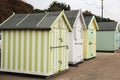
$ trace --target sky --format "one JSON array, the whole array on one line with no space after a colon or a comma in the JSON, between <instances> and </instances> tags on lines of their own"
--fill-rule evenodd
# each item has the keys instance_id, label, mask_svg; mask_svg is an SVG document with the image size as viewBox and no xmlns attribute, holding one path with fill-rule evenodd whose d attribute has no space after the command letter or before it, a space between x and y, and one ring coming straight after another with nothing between
<instances>
[{"instance_id":1,"label":"sky","mask_svg":"<svg viewBox=\"0 0 120 80\"><path fill-rule=\"evenodd\" d=\"M55 1L61 2L62 2L70 5L72 10L81 9L83 10L81 11L83 11L87 10L92 12L92 13L97 15L100 16L101 16L101 0L57 0ZM120 0L103 0L104 4L104 8L103 12L104 12L103 14L105 18L110 18L120 22L120 9L119 11L120 7ZM25 0L24 1L34 6L35 9L47 9L51 3L56 0Z\"/></svg>"}]
</instances>

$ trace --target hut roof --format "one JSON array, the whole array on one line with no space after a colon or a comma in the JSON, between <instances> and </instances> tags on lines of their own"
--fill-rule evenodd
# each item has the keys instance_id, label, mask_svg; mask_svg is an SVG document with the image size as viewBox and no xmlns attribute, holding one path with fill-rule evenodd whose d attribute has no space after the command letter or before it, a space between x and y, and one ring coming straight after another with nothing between
<instances>
[{"instance_id":1,"label":"hut roof","mask_svg":"<svg viewBox=\"0 0 120 80\"><path fill-rule=\"evenodd\" d=\"M0 29L2 30L17 29L17 30L20 29L50 29L51 26L61 12L50 12L46 13L41 13L27 14L16 14L11 17L1 25Z\"/></svg>"},{"instance_id":2,"label":"hut roof","mask_svg":"<svg viewBox=\"0 0 120 80\"><path fill-rule=\"evenodd\" d=\"M69 21L71 26L73 27L74 24L79 11L80 10L73 10L71 11L65 11L65 13Z\"/></svg>"},{"instance_id":3,"label":"hut roof","mask_svg":"<svg viewBox=\"0 0 120 80\"><path fill-rule=\"evenodd\" d=\"M87 29L91 21L93 16L84 16L85 24L86 22L86 24Z\"/></svg>"},{"instance_id":4,"label":"hut roof","mask_svg":"<svg viewBox=\"0 0 120 80\"><path fill-rule=\"evenodd\" d=\"M117 22L98 22L99 30L102 31L115 31L117 26Z\"/></svg>"}]
</instances>

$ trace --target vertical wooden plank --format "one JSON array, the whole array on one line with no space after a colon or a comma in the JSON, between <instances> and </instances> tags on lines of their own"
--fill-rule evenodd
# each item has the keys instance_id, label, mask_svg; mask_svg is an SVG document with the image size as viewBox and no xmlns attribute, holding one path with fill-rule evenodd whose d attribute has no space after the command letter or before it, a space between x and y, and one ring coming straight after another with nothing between
<instances>
[{"instance_id":1,"label":"vertical wooden plank","mask_svg":"<svg viewBox=\"0 0 120 80\"><path fill-rule=\"evenodd\" d=\"M13 48L12 50L13 46L13 31L10 32L11 37L10 35L11 39L10 44L10 70L14 69L13 68Z\"/></svg>"},{"instance_id":2,"label":"vertical wooden plank","mask_svg":"<svg viewBox=\"0 0 120 80\"><path fill-rule=\"evenodd\" d=\"M17 30L16 33L16 45L15 43L16 47L16 50L15 55L16 53L15 60L16 60L15 65L15 70L18 71L18 43L19 45L18 40L19 34L19 30Z\"/></svg>"},{"instance_id":3,"label":"vertical wooden plank","mask_svg":"<svg viewBox=\"0 0 120 80\"><path fill-rule=\"evenodd\" d=\"M41 36L41 31L38 31L38 68L37 66L38 70L37 72L40 73L41 72L40 68L41 64L41 46L42 48L41 43L41 39L42 41Z\"/></svg>"},{"instance_id":4,"label":"vertical wooden plank","mask_svg":"<svg viewBox=\"0 0 120 80\"><path fill-rule=\"evenodd\" d=\"M8 31L8 68L6 69L10 69L10 47L11 49L10 44L11 41L9 40L11 40L10 37L11 39L10 34L11 31Z\"/></svg>"},{"instance_id":5,"label":"vertical wooden plank","mask_svg":"<svg viewBox=\"0 0 120 80\"><path fill-rule=\"evenodd\" d=\"M26 35L27 39L26 37L26 71L29 72L29 65L30 67L29 62L30 50L29 46L30 48L30 30L27 30Z\"/></svg>"},{"instance_id":6,"label":"vertical wooden plank","mask_svg":"<svg viewBox=\"0 0 120 80\"><path fill-rule=\"evenodd\" d=\"M29 38L30 42L30 45L29 50L30 50L29 63L29 71L32 71L32 31L30 31L30 40Z\"/></svg>"},{"instance_id":7,"label":"vertical wooden plank","mask_svg":"<svg viewBox=\"0 0 120 80\"><path fill-rule=\"evenodd\" d=\"M18 38L18 46L19 44L18 49L18 70L20 70L21 64L21 43L22 45L21 36L21 31L19 31Z\"/></svg>"},{"instance_id":8,"label":"vertical wooden plank","mask_svg":"<svg viewBox=\"0 0 120 80\"><path fill-rule=\"evenodd\" d=\"M2 46L3 44L2 49L3 49L2 52L1 57L2 55L2 69L6 68L5 67L5 57L6 51L5 50L6 44L5 39L6 41L6 35L5 31L2 31L2 35L3 33L2 38Z\"/></svg>"},{"instance_id":9,"label":"vertical wooden plank","mask_svg":"<svg viewBox=\"0 0 120 80\"><path fill-rule=\"evenodd\" d=\"M36 39L35 35L35 31L32 31L32 72L34 72L35 68L35 37Z\"/></svg>"},{"instance_id":10,"label":"vertical wooden plank","mask_svg":"<svg viewBox=\"0 0 120 80\"><path fill-rule=\"evenodd\" d=\"M25 44L24 39L24 31L22 29L21 34L21 51L20 49L21 53L21 58L20 56L21 60L20 58L21 62L20 65L21 71L24 71L24 42Z\"/></svg>"},{"instance_id":11,"label":"vertical wooden plank","mask_svg":"<svg viewBox=\"0 0 120 80\"><path fill-rule=\"evenodd\" d=\"M41 40L42 38L41 43L41 47L42 45L41 50L41 67L40 65L41 69L41 72L45 71L43 70L44 66L44 31L42 31L41 34Z\"/></svg>"},{"instance_id":12,"label":"vertical wooden plank","mask_svg":"<svg viewBox=\"0 0 120 80\"><path fill-rule=\"evenodd\" d=\"M24 31L24 64L23 62L24 66L24 71L26 71L26 43L27 43L26 39L27 35L26 37L26 31Z\"/></svg>"},{"instance_id":13,"label":"vertical wooden plank","mask_svg":"<svg viewBox=\"0 0 120 80\"><path fill-rule=\"evenodd\" d=\"M13 34L13 70L15 70L15 65L16 59L15 61L16 57L15 59L16 55L16 31L14 31Z\"/></svg>"},{"instance_id":14,"label":"vertical wooden plank","mask_svg":"<svg viewBox=\"0 0 120 80\"><path fill-rule=\"evenodd\" d=\"M43 70L44 68L44 72L46 75L47 69L47 58L48 60L47 55L47 43L48 37L47 33L49 32L45 31L44 32L44 57L43 55L44 59L44 65L43 63L44 67Z\"/></svg>"},{"instance_id":15,"label":"vertical wooden plank","mask_svg":"<svg viewBox=\"0 0 120 80\"><path fill-rule=\"evenodd\" d=\"M50 68L49 62L50 64L49 57L50 56L49 49L49 40L50 40L49 36L49 32L47 32L47 36L48 34L47 39L48 37L47 42L47 66L46 64L47 68L47 73L49 73L49 66Z\"/></svg>"},{"instance_id":16,"label":"vertical wooden plank","mask_svg":"<svg viewBox=\"0 0 120 80\"><path fill-rule=\"evenodd\" d=\"M35 34L35 72L37 72L38 68L37 69L38 63L38 31L36 31Z\"/></svg>"},{"instance_id":17,"label":"vertical wooden plank","mask_svg":"<svg viewBox=\"0 0 120 80\"><path fill-rule=\"evenodd\" d=\"M5 50L6 50L5 53L6 51L5 56L5 69L9 68L8 67L8 31L5 32L6 34L5 33L6 37L5 42L6 44L5 47L6 45Z\"/></svg>"}]
</instances>

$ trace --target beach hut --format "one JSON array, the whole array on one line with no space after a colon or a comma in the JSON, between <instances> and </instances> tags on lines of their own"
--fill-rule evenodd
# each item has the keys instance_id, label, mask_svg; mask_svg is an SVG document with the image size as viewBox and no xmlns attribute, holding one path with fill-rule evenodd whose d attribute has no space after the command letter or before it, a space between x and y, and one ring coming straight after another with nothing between
<instances>
[{"instance_id":1,"label":"beach hut","mask_svg":"<svg viewBox=\"0 0 120 80\"><path fill-rule=\"evenodd\" d=\"M118 22L98 22L99 30L98 32L97 30L97 51L115 51L119 49L119 35L118 26Z\"/></svg>"},{"instance_id":2,"label":"beach hut","mask_svg":"<svg viewBox=\"0 0 120 80\"><path fill-rule=\"evenodd\" d=\"M75 65L76 64L83 61L83 36L82 32L84 28L85 30L85 24L83 16L81 10L73 10L71 11L66 11L65 13L73 29L72 32L69 32L69 64Z\"/></svg>"},{"instance_id":3,"label":"beach hut","mask_svg":"<svg viewBox=\"0 0 120 80\"><path fill-rule=\"evenodd\" d=\"M120 48L120 23L118 23L118 27L119 33L119 50Z\"/></svg>"},{"instance_id":4,"label":"beach hut","mask_svg":"<svg viewBox=\"0 0 120 80\"><path fill-rule=\"evenodd\" d=\"M98 26L96 20L94 16L84 16L85 21L87 29L85 30L84 28L83 32L83 36L84 34L83 39L83 47L84 59L90 59L96 57L96 30L98 30Z\"/></svg>"},{"instance_id":5,"label":"beach hut","mask_svg":"<svg viewBox=\"0 0 120 80\"><path fill-rule=\"evenodd\" d=\"M71 32L71 27L64 13L64 11L60 12L51 12L45 13L25 14L16 14L11 16L8 20L3 23L0 27L2 34L2 52L1 52L2 62L0 71L11 72L21 73L37 75L48 76L58 73L67 69L68 69L68 34L70 30Z\"/></svg>"}]
</instances>

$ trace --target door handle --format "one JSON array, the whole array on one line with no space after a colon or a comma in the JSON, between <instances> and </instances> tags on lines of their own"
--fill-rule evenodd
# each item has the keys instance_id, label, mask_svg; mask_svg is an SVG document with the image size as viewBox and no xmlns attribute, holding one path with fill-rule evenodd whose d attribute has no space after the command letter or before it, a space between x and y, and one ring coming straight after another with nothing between
<instances>
[{"instance_id":1,"label":"door handle","mask_svg":"<svg viewBox=\"0 0 120 80\"><path fill-rule=\"evenodd\" d=\"M82 45L82 43L75 43L75 45Z\"/></svg>"},{"instance_id":2,"label":"door handle","mask_svg":"<svg viewBox=\"0 0 120 80\"><path fill-rule=\"evenodd\" d=\"M58 39L62 42L63 42L63 39L61 38Z\"/></svg>"},{"instance_id":3,"label":"door handle","mask_svg":"<svg viewBox=\"0 0 120 80\"><path fill-rule=\"evenodd\" d=\"M92 44L94 43L90 43L88 44Z\"/></svg>"},{"instance_id":4,"label":"door handle","mask_svg":"<svg viewBox=\"0 0 120 80\"><path fill-rule=\"evenodd\" d=\"M61 64L62 64L62 61L57 61Z\"/></svg>"}]
</instances>

